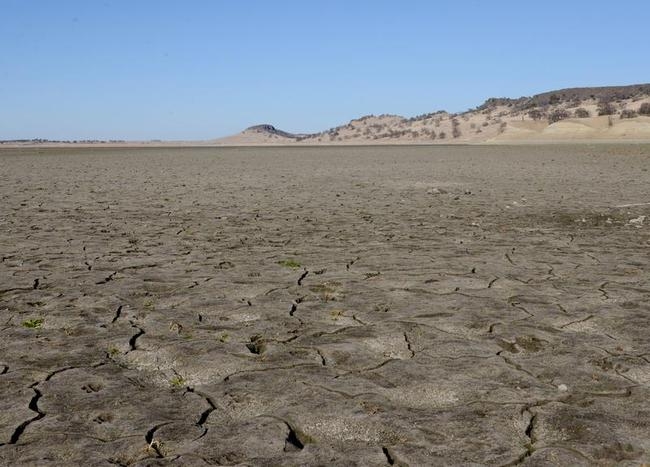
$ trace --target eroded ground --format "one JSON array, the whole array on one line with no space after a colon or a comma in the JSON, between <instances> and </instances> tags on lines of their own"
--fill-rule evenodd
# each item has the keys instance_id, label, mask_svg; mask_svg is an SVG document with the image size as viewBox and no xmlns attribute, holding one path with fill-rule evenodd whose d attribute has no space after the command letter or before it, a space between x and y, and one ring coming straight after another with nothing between
<instances>
[{"instance_id":1,"label":"eroded ground","mask_svg":"<svg viewBox=\"0 0 650 467\"><path fill-rule=\"evenodd\" d=\"M472 463L494 465L639 465L650 460L650 146L601 146L272 149L7 150L0 152L0 463L38 465L435 465Z\"/></svg>"}]
</instances>

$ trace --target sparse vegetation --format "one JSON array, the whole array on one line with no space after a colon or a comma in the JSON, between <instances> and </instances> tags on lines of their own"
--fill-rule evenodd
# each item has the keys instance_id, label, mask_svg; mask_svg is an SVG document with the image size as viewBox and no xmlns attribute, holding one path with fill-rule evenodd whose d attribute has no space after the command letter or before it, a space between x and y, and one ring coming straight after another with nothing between
<instances>
[{"instance_id":1,"label":"sparse vegetation","mask_svg":"<svg viewBox=\"0 0 650 467\"><path fill-rule=\"evenodd\" d=\"M229 339L229 334L227 333L222 333L218 338L218 340L222 343L224 343L228 341Z\"/></svg>"},{"instance_id":2,"label":"sparse vegetation","mask_svg":"<svg viewBox=\"0 0 650 467\"><path fill-rule=\"evenodd\" d=\"M44 322L45 321L41 318L33 318L35 319L30 319L23 321L22 325L26 328L31 329L41 329Z\"/></svg>"},{"instance_id":3,"label":"sparse vegetation","mask_svg":"<svg viewBox=\"0 0 650 467\"><path fill-rule=\"evenodd\" d=\"M534 120L537 121L542 119L544 115L542 111L538 109L533 109L528 112L529 117Z\"/></svg>"},{"instance_id":4,"label":"sparse vegetation","mask_svg":"<svg viewBox=\"0 0 650 467\"><path fill-rule=\"evenodd\" d=\"M650 103L643 103L640 107L638 111L639 114L642 115L646 116L650 116Z\"/></svg>"}]
</instances>

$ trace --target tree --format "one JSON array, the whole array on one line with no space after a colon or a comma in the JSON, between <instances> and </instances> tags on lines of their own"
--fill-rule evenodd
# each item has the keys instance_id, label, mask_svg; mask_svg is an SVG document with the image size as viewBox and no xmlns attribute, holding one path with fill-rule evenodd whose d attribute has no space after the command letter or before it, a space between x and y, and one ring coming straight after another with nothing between
<instances>
[{"instance_id":1,"label":"tree","mask_svg":"<svg viewBox=\"0 0 650 467\"><path fill-rule=\"evenodd\" d=\"M634 118L638 116L637 112L633 110L629 109L623 109L620 114L620 118L623 119Z\"/></svg>"},{"instance_id":2,"label":"tree","mask_svg":"<svg viewBox=\"0 0 650 467\"><path fill-rule=\"evenodd\" d=\"M453 118L452 121L452 134L453 138L457 138L461 136L461 132L459 128L460 124L458 120L455 118Z\"/></svg>"},{"instance_id":3,"label":"tree","mask_svg":"<svg viewBox=\"0 0 650 467\"><path fill-rule=\"evenodd\" d=\"M591 116L590 115L589 111L584 108L579 108L577 109L576 109L574 114L576 118L588 118Z\"/></svg>"},{"instance_id":4,"label":"tree","mask_svg":"<svg viewBox=\"0 0 650 467\"><path fill-rule=\"evenodd\" d=\"M550 114L548 119L549 123L553 123L569 118L569 114L566 110L562 109L557 109Z\"/></svg>"},{"instance_id":5,"label":"tree","mask_svg":"<svg viewBox=\"0 0 650 467\"><path fill-rule=\"evenodd\" d=\"M606 115L608 116L613 115L617 112L615 107L611 102L601 101L598 105L597 111L599 116L603 116Z\"/></svg>"}]
</instances>

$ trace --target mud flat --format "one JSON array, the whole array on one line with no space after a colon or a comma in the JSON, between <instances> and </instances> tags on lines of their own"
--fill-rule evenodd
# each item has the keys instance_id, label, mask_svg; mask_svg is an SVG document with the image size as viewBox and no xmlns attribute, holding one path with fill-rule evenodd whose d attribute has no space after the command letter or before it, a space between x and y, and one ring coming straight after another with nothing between
<instances>
[{"instance_id":1,"label":"mud flat","mask_svg":"<svg viewBox=\"0 0 650 467\"><path fill-rule=\"evenodd\" d=\"M411 465L477 464L498 465L639 465L650 460L650 145L565 146L109 149L4 149L0 155L0 465Z\"/></svg>"}]
</instances>

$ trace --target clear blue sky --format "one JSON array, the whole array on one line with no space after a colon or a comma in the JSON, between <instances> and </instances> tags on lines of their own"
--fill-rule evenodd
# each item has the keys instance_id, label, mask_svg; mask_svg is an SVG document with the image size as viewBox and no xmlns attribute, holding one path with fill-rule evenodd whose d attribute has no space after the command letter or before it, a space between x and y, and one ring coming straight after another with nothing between
<instances>
[{"instance_id":1,"label":"clear blue sky","mask_svg":"<svg viewBox=\"0 0 650 467\"><path fill-rule=\"evenodd\" d=\"M393 113L408 116L438 110L461 111L479 104L487 97L528 95L562 87L629 84L650 82L650 0L563 0L369 1L133 0L0 0L0 138L206 139L234 133L250 125L269 122L286 131L305 132L322 130L365 114Z\"/></svg>"}]
</instances>

